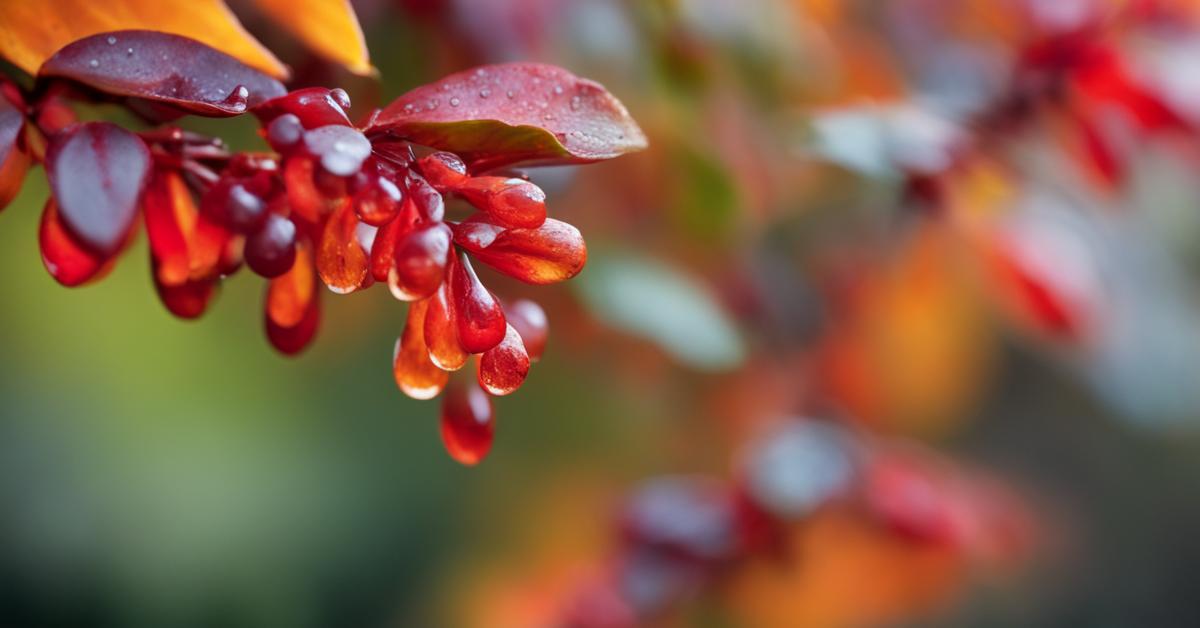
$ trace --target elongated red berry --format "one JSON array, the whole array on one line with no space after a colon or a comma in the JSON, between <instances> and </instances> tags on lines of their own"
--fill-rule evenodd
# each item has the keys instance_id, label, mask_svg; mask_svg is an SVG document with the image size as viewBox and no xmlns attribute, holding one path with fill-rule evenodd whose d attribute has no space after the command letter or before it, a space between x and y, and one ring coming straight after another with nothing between
<instances>
[{"instance_id":1,"label":"elongated red berry","mask_svg":"<svg viewBox=\"0 0 1200 628\"><path fill-rule=\"evenodd\" d=\"M470 355L459 345L455 319L449 296L448 282L443 282L436 291L428 300L429 304L425 319L424 329L425 341L428 348L431 361L441 369L449 371L459 370L465 364Z\"/></svg>"},{"instance_id":2,"label":"elongated red berry","mask_svg":"<svg viewBox=\"0 0 1200 628\"><path fill-rule=\"evenodd\" d=\"M461 464L472 466L483 460L490 450L494 437L494 414L491 401L472 377L455 377L447 388L442 402L441 423L441 434L444 446L451 457Z\"/></svg>"},{"instance_id":3,"label":"elongated red berry","mask_svg":"<svg viewBox=\"0 0 1200 628\"><path fill-rule=\"evenodd\" d=\"M271 213L257 230L246 239L244 254L246 263L255 273L267 278L280 276L291 268L295 260L296 227L290 219L276 213Z\"/></svg>"},{"instance_id":4,"label":"elongated red berry","mask_svg":"<svg viewBox=\"0 0 1200 628\"><path fill-rule=\"evenodd\" d=\"M186 283L191 275L191 256L187 232L194 230L195 217L181 216L182 212L176 208L176 200L172 188L172 179L181 176L176 172L162 168L156 168L143 195L143 214L154 266L156 283L166 286L177 286Z\"/></svg>"},{"instance_id":5,"label":"elongated red berry","mask_svg":"<svg viewBox=\"0 0 1200 628\"><path fill-rule=\"evenodd\" d=\"M424 179L414 173L410 173L407 184L407 196L412 199L419 215L424 220L430 222L439 222L443 220L445 213L444 199L441 193L432 186Z\"/></svg>"},{"instance_id":6,"label":"elongated red berry","mask_svg":"<svg viewBox=\"0 0 1200 628\"><path fill-rule=\"evenodd\" d=\"M189 280L177 285L166 285L159 279L160 275L156 263L152 261L153 282L160 300L164 305L174 316L184 319L195 319L200 317L206 310L217 289L217 278Z\"/></svg>"},{"instance_id":7,"label":"elongated red berry","mask_svg":"<svg viewBox=\"0 0 1200 628\"><path fill-rule=\"evenodd\" d=\"M365 223L379 227L386 224L396 217L399 211L403 197L401 190L395 183L383 176L368 176L365 185L356 191L352 200L356 213Z\"/></svg>"},{"instance_id":8,"label":"elongated red berry","mask_svg":"<svg viewBox=\"0 0 1200 628\"><path fill-rule=\"evenodd\" d=\"M511 229L499 224L489 216L478 214L454 227L456 243L474 254L477 259L510 276L531 284L552 284L572 278L582 270L587 258L586 246L580 232L569 224L549 218L537 229Z\"/></svg>"},{"instance_id":9,"label":"elongated red berry","mask_svg":"<svg viewBox=\"0 0 1200 628\"><path fill-rule=\"evenodd\" d=\"M324 196L317 188L315 181L316 166L313 158L306 155L289 158L285 163L283 174L288 203L294 215L300 218L309 230L314 229L316 225L320 225L328 207L328 203Z\"/></svg>"},{"instance_id":10,"label":"elongated red berry","mask_svg":"<svg viewBox=\"0 0 1200 628\"><path fill-rule=\"evenodd\" d=\"M223 177L206 191L201 201L201 210L210 219L238 233L250 233L257 229L267 215L267 201L252 190L250 182L239 178Z\"/></svg>"},{"instance_id":11,"label":"elongated red berry","mask_svg":"<svg viewBox=\"0 0 1200 628\"><path fill-rule=\"evenodd\" d=\"M289 271L271 280L268 285L266 304L267 319L278 326L286 328L298 325L304 317L312 302L316 297L316 276L311 248L305 241L297 244L295 261Z\"/></svg>"},{"instance_id":12,"label":"elongated red berry","mask_svg":"<svg viewBox=\"0 0 1200 628\"><path fill-rule=\"evenodd\" d=\"M73 235L63 227L60 221L56 202L52 198L47 200L42 216L39 231L39 243L43 262L50 275L59 283L68 287L79 286L101 274L106 264L106 259L92 252L76 241Z\"/></svg>"},{"instance_id":13,"label":"elongated red berry","mask_svg":"<svg viewBox=\"0 0 1200 628\"><path fill-rule=\"evenodd\" d=\"M408 226L402 217L397 217L378 229L372 244L369 263L371 276L377 281L387 281L394 262L394 252L398 238L407 232Z\"/></svg>"},{"instance_id":14,"label":"elongated red berry","mask_svg":"<svg viewBox=\"0 0 1200 628\"><path fill-rule=\"evenodd\" d=\"M537 362L542 355L548 338L548 318L542 307L535 302L527 299L520 299L505 305L504 309L507 322L519 333L531 361Z\"/></svg>"},{"instance_id":15,"label":"elongated red berry","mask_svg":"<svg viewBox=\"0 0 1200 628\"><path fill-rule=\"evenodd\" d=\"M455 187L454 191L476 207L486 212L499 223L509 227L524 228L538 228L546 219L545 194L538 186L524 179L489 176L469 178Z\"/></svg>"},{"instance_id":16,"label":"elongated red berry","mask_svg":"<svg viewBox=\"0 0 1200 628\"><path fill-rule=\"evenodd\" d=\"M314 298L310 300L302 313L302 317L296 325L289 327L284 327L277 324L269 317L265 317L265 329L268 340L275 349L284 355L291 356L298 354L310 345L318 330L320 322L320 297L314 293Z\"/></svg>"},{"instance_id":17,"label":"elongated red berry","mask_svg":"<svg viewBox=\"0 0 1200 628\"><path fill-rule=\"evenodd\" d=\"M254 108L253 112L265 125L285 114L294 114L306 129L313 129L329 125L340 125L349 126L351 123L333 90L321 87L310 87L292 91L286 95L266 101Z\"/></svg>"},{"instance_id":18,"label":"elongated red berry","mask_svg":"<svg viewBox=\"0 0 1200 628\"><path fill-rule=\"evenodd\" d=\"M393 373L397 384L401 391L412 398L422 400L434 398L444 388L448 379L448 373L431 362L424 339L424 321L429 300L414 301L410 306L404 331L395 344L393 363Z\"/></svg>"},{"instance_id":19,"label":"elongated red berry","mask_svg":"<svg viewBox=\"0 0 1200 628\"><path fill-rule=\"evenodd\" d=\"M507 327L503 311L499 302L491 292L482 284L465 254L460 254L454 266L450 279L450 293L454 310L459 344L466 351L473 354L482 353L498 345L505 337Z\"/></svg>"},{"instance_id":20,"label":"elongated red berry","mask_svg":"<svg viewBox=\"0 0 1200 628\"><path fill-rule=\"evenodd\" d=\"M388 284L391 291L397 299L408 301L422 299L432 294L443 281L446 275L446 268L451 251L451 231L444 223L436 223L420 227L406 234L397 241L393 254L393 264L388 277Z\"/></svg>"},{"instance_id":21,"label":"elongated red berry","mask_svg":"<svg viewBox=\"0 0 1200 628\"><path fill-rule=\"evenodd\" d=\"M479 364L478 379L481 386L489 393L496 396L507 395L517 390L524 381L530 368L530 358L519 334L511 325L507 325L505 338L496 346L482 354Z\"/></svg>"},{"instance_id":22,"label":"elongated red berry","mask_svg":"<svg viewBox=\"0 0 1200 628\"><path fill-rule=\"evenodd\" d=\"M316 263L319 275L329 289L340 294L350 293L358 289L368 276L368 255L358 240L358 219L350 203L344 203L328 218L319 246Z\"/></svg>"},{"instance_id":23,"label":"elongated red berry","mask_svg":"<svg viewBox=\"0 0 1200 628\"><path fill-rule=\"evenodd\" d=\"M452 153L444 152L436 152L419 159L417 165L423 176L433 187L440 191L447 191L463 183L467 178L467 168L461 159Z\"/></svg>"}]
</instances>

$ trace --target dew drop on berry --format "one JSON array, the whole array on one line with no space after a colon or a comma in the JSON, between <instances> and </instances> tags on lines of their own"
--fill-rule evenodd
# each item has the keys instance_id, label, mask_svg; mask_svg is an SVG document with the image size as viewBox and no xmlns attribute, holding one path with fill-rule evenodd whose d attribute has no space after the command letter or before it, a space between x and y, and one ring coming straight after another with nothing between
<instances>
[{"instance_id":1,"label":"dew drop on berry","mask_svg":"<svg viewBox=\"0 0 1200 628\"><path fill-rule=\"evenodd\" d=\"M399 238L393 252L393 263L388 276L388 284L391 291L398 300L410 301L425 298L432 294L445 279L448 259L451 254L451 231L444 223L434 223L416 229Z\"/></svg>"},{"instance_id":2,"label":"dew drop on berry","mask_svg":"<svg viewBox=\"0 0 1200 628\"><path fill-rule=\"evenodd\" d=\"M281 153L285 153L297 145L302 138L304 131L301 121L295 114L287 113L276 118L268 125L266 139L270 146Z\"/></svg>"},{"instance_id":3,"label":"dew drop on berry","mask_svg":"<svg viewBox=\"0 0 1200 628\"><path fill-rule=\"evenodd\" d=\"M355 291L363 284L368 272L368 255L358 240L358 219L350 203L344 203L329 218L326 224L318 247L316 263L319 275L328 288L335 293L344 294Z\"/></svg>"},{"instance_id":4,"label":"dew drop on berry","mask_svg":"<svg viewBox=\"0 0 1200 628\"><path fill-rule=\"evenodd\" d=\"M490 450L494 437L494 413L491 401L472 377L456 377L447 388L442 404L441 417L441 436L447 452L455 461L468 466L477 464L484 459Z\"/></svg>"},{"instance_id":5,"label":"dew drop on berry","mask_svg":"<svg viewBox=\"0 0 1200 628\"><path fill-rule=\"evenodd\" d=\"M545 194L538 186L524 179L487 176L468 179L456 187L455 191L473 205L486 212L502 224L512 227L523 228L536 228L542 225L546 218Z\"/></svg>"},{"instance_id":6,"label":"dew drop on berry","mask_svg":"<svg viewBox=\"0 0 1200 628\"><path fill-rule=\"evenodd\" d=\"M393 373L397 384L401 391L415 399L424 400L433 398L445 387L449 374L435 365L430 359L424 339L424 321L428 304L428 300L420 300L412 303L409 308L406 324L401 336L396 342L393 360Z\"/></svg>"},{"instance_id":7,"label":"dew drop on berry","mask_svg":"<svg viewBox=\"0 0 1200 628\"><path fill-rule=\"evenodd\" d=\"M524 381L530 368L530 358L519 334L511 325L507 325L504 339L496 346L483 353L479 361L478 379L481 386L489 393L496 396L507 395L517 390Z\"/></svg>"},{"instance_id":8,"label":"dew drop on berry","mask_svg":"<svg viewBox=\"0 0 1200 628\"><path fill-rule=\"evenodd\" d=\"M304 144L309 153L318 158L323 169L336 176L345 177L357 173L371 153L371 144L361 132L351 127L340 125L329 125L313 129L304 134Z\"/></svg>"},{"instance_id":9,"label":"dew drop on berry","mask_svg":"<svg viewBox=\"0 0 1200 628\"><path fill-rule=\"evenodd\" d=\"M246 240L244 254L247 265L256 273L266 278L276 277L288 272L295 260L296 226L290 219L276 213L271 213L257 231L250 235Z\"/></svg>"},{"instance_id":10,"label":"dew drop on berry","mask_svg":"<svg viewBox=\"0 0 1200 628\"><path fill-rule=\"evenodd\" d=\"M429 305L425 317L424 334L431 361L440 368L449 371L457 370L464 366L470 355L458 344L456 325L449 297L448 282L443 282L438 289L428 300Z\"/></svg>"},{"instance_id":11,"label":"dew drop on berry","mask_svg":"<svg viewBox=\"0 0 1200 628\"><path fill-rule=\"evenodd\" d=\"M519 299L505 305L504 309L507 321L520 335L530 359L535 362L541 358L548 338L548 318L542 307L535 302L527 299Z\"/></svg>"},{"instance_id":12,"label":"dew drop on berry","mask_svg":"<svg viewBox=\"0 0 1200 628\"><path fill-rule=\"evenodd\" d=\"M452 306L454 310L459 343L463 349L472 354L482 353L498 345L505 337L507 327L503 311L499 302L495 297L480 281L465 253L459 256L455 263L450 278L450 293Z\"/></svg>"}]
</instances>

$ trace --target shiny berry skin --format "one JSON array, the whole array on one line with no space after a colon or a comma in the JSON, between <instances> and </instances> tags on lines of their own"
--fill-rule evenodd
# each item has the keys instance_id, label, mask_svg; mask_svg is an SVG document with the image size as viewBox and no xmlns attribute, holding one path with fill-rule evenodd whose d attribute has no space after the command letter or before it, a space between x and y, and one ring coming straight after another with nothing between
<instances>
[{"instance_id":1,"label":"shiny berry skin","mask_svg":"<svg viewBox=\"0 0 1200 628\"><path fill-rule=\"evenodd\" d=\"M406 234L397 240L393 255L393 264L388 276L388 285L396 299L408 301L422 299L432 294L442 283L446 275L446 269L451 251L451 234L449 228L441 222L418 228Z\"/></svg>"},{"instance_id":2,"label":"shiny berry skin","mask_svg":"<svg viewBox=\"0 0 1200 628\"><path fill-rule=\"evenodd\" d=\"M267 101L254 108L253 112L265 125L285 114L294 114L306 130L329 125L339 125L350 126L350 121L333 90L320 87L311 87L296 90L284 96Z\"/></svg>"},{"instance_id":3,"label":"shiny berry skin","mask_svg":"<svg viewBox=\"0 0 1200 628\"><path fill-rule=\"evenodd\" d=\"M366 177L367 181L354 194L352 201L355 211L363 222L378 227L385 225L395 218L399 211L403 198L400 188L392 181L385 177L376 175Z\"/></svg>"},{"instance_id":4,"label":"shiny berry skin","mask_svg":"<svg viewBox=\"0 0 1200 628\"><path fill-rule=\"evenodd\" d=\"M461 159L452 153L444 152L437 152L424 157L418 160L417 166L426 180L439 191L447 191L463 183L467 178L467 168Z\"/></svg>"},{"instance_id":5,"label":"shiny berry skin","mask_svg":"<svg viewBox=\"0 0 1200 628\"><path fill-rule=\"evenodd\" d=\"M499 223L509 227L534 229L541 226L546 219L545 194L539 187L528 181L522 179L488 176L467 179L452 189L457 193L478 208L486 212Z\"/></svg>"},{"instance_id":6,"label":"shiny berry skin","mask_svg":"<svg viewBox=\"0 0 1200 628\"><path fill-rule=\"evenodd\" d=\"M450 277L450 293L456 317L459 344L469 353L482 353L498 345L505 339L508 329L502 308L495 297L480 281L466 255L462 253L457 259Z\"/></svg>"},{"instance_id":7,"label":"shiny berry skin","mask_svg":"<svg viewBox=\"0 0 1200 628\"><path fill-rule=\"evenodd\" d=\"M443 282L438 289L428 300L429 304L424 327L425 340L431 361L443 370L452 371L462 368L470 356L459 344L454 313L450 303L448 282Z\"/></svg>"},{"instance_id":8,"label":"shiny berry skin","mask_svg":"<svg viewBox=\"0 0 1200 628\"><path fill-rule=\"evenodd\" d=\"M472 466L482 461L490 450L494 437L494 413L491 400L472 377L455 377L447 388L442 402L441 419L441 434L444 446L451 457L462 465Z\"/></svg>"},{"instance_id":9,"label":"shiny berry skin","mask_svg":"<svg viewBox=\"0 0 1200 628\"><path fill-rule=\"evenodd\" d=\"M504 305L504 310L507 322L517 331L523 342L530 360L535 362L539 360L543 354L548 337L548 318L542 307L533 301L526 299L520 299Z\"/></svg>"},{"instance_id":10,"label":"shiny berry skin","mask_svg":"<svg viewBox=\"0 0 1200 628\"><path fill-rule=\"evenodd\" d=\"M246 179L222 178L205 193L201 202L201 210L212 220L238 233L248 233L254 231L266 217L267 204L265 200L250 189L251 182Z\"/></svg>"},{"instance_id":11,"label":"shiny berry skin","mask_svg":"<svg viewBox=\"0 0 1200 628\"><path fill-rule=\"evenodd\" d=\"M501 396L510 394L518 389L524 381L530 369L530 358L518 332L509 324L504 339L496 346L483 353L479 362L478 379L481 386L491 395Z\"/></svg>"},{"instance_id":12,"label":"shiny berry skin","mask_svg":"<svg viewBox=\"0 0 1200 628\"><path fill-rule=\"evenodd\" d=\"M304 128L298 116L289 112L276 118L267 126L266 139L270 146L281 153L287 153L297 146L303 138Z\"/></svg>"},{"instance_id":13,"label":"shiny berry skin","mask_svg":"<svg viewBox=\"0 0 1200 628\"><path fill-rule=\"evenodd\" d=\"M396 343L393 358L393 374L398 387L407 395L415 399L424 400L431 399L439 394L447 384L449 374L432 363L429 357L424 338L424 322L428 304L427 299L411 303L403 333Z\"/></svg>"},{"instance_id":14,"label":"shiny berry skin","mask_svg":"<svg viewBox=\"0 0 1200 628\"><path fill-rule=\"evenodd\" d=\"M291 220L278 214L272 213L257 230L246 239L244 254L246 263L255 273L267 278L272 278L286 273L292 266L295 260L296 226Z\"/></svg>"}]
</instances>

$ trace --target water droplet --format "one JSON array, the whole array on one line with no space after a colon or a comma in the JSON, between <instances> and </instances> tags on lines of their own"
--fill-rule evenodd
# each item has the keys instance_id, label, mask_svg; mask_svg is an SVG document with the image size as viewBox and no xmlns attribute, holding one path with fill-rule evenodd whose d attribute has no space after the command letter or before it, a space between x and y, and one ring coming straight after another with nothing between
<instances>
[{"instance_id":1,"label":"water droplet","mask_svg":"<svg viewBox=\"0 0 1200 628\"><path fill-rule=\"evenodd\" d=\"M451 87L449 83L444 83L442 84L441 85L441 90L445 92L450 91Z\"/></svg>"},{"instance_id":2,"label":"water droplet","mask_svg":"<svg viewBox=\"0 0 1200 628\"><path fill-rule=\"evenodd\" d=\"M92 68L96 68L100 65L98 60L96 59L91 59L89 62L89 66Z\"/></svg>"},{"instance_id":3,"label":"water droplet","mask_svg":"<svg viewBox=\"0 0 1200 628\"><path fill-rule=\"evenodd\" d=\"M482 77L486 75L486 70L482 68L478 68L475 72L475 76Z\"/></svg>"},{"instance_id":4,"label":"water droplet","mask_svg":"<svg viewBox=\"0 0 1200 628\"><path fill-rule=\"evenodd\" d=\"M506 97L512 100L515 96L515 92L510 89L506 91Z\"/></svg>"},{"instance_id":5,"label":"water droplet","mask_svg":"<svg viewBox=\"0 0 1200 628\"><path fill-rule=\"evenodd\" d=\"M126 52L127 56L133 56L134 52L134 50L131 46L130 48L127 48Z\"/></svg>"},{"instance_id":6,"label":"water droplet","mask_svg":"<svg viewBox=\"0 0 1200 628\"><path fill-rule=\"evenodd\" d=\"M581 106L581 98L578 96L573 96L570 102L570 108L573 110L578 110Z\"/></svg>"},{"instance_id":7,"label":"water droplet","mask_svg":"<svg viewBox=\"0 0 1200 628\"><path fill-rule=\"evenodd\" d=\"M555 95L560 95L563 93L563 89L560 85L556 85L555 87L554 85L553 91Z\"/></svg>"},{"instance_id":8,"label":"water droplet","mask_svg":"<svg viewBox=\"0 0 1200 628\"><path fill-rule=\"evenodd\" d=\"M411 103L409 103L404 106L404 111L408 113L410 113L414 111L414 105Z\"/></svg>"},{"instance_id":9,"label":"water droplet","mask_svg":"<svg viewBox=\"0 0 1200 628\"><path fill-rule=\"evenodd\" d=\"M108 45L115 45L117 42L117 38L114 36L108 36L106 40Z\"/></svg>"},{"instance_id":10,"label":"water droplet","mask_svg":"<svg viewBox=\"0 0 1200 628\"><path fill-rule=\"evenodd\" d=\"M490 89L484 88L479 91L479 94L480 98L488 98L490 95Z\"/></svg>"},{"instance_id":11,"label":"water droplet","mask_svg":"<svg viewBox=\"0 0 1200 628\"><path fill-rule=\"evenodd\" d=\"M553 114L547 113L542 117L547 121L550 121L554 119L554 118Z\"/></svg>"},{"instance_id":12,"label":"water droplet","mask_svg":"<svg viewBox=\"0 0 1200 628\"><path fill-rule=\"evenodd\" d=\"M453 107L457 107L460 103L460 99L457 97L452 97L449 101L450 105Z\"/></svg>"},{"instance_id":13,"label":"water droplet","mask_svg":"<svg viewBox=\"0 0 1200 628\"><path fill-rule=\"evenodd\" d=\"M432 111L438 107L439 103L439 99L430 99L427 104L427 108Z\"/></svg>"}]
</instances>

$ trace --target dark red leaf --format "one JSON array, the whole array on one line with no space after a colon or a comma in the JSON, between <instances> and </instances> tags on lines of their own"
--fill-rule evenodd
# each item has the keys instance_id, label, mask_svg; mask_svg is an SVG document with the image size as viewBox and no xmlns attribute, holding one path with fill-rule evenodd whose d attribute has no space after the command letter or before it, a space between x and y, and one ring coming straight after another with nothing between
<instances>
[{"instance_id":1,"label":"dark red leaf","mask_svg":"<svg viewBox=\"0 0 1200 628\"><path fill-rule=\"evenodd\" d=\"M126 30L98 34L78 40L64 47L42 65L38 76L70 79L109 94L135 98L171 105L195 114L215 117L237 115L258 104L286 93L284 86L276 80L224 53L187 37L155 31Z\"/></svg>"},{"instance_id":2,"label":"dark red leaf","mask_svg":"<svg viewBox=\"0 0 1200 628\"><path fill-rule=\"evenodd\" d=\"M134 224L141 194L150 173L151 157L148 147L136 135L113 124L102 122L88 122L71 128L54 137L46 155L46 168L52 194L57 202L62 222L84 245L107 257L118 249Z\"/></svg>"},{"instance_id":3,"label":"dark red leaf","mask_svg":"<svg viewBox=\"0 0 1200 628\"><path fill-rule=\"evenodd\" d=\"M4 208L16 195L19 191L30 161L28 154L17 144L25 124L25 118L22 112L0 93L0 209Z\"/></svg>"},{"instance_id":4,"label":"dark red leaf","mask_svg":"<svg viewBox=\"0 0 1200 628\"><path fill-rule=\"evenodd\" d=\"M600 85L553 66L529 62L485 66L451 75L441 81L412 90L386 107L367 129L368 133L389 133L417 143L456 153L476 171L514 164L583 163L607 159L645 148L647 139L621 103Z\"/></svg>"}]
</instances>

